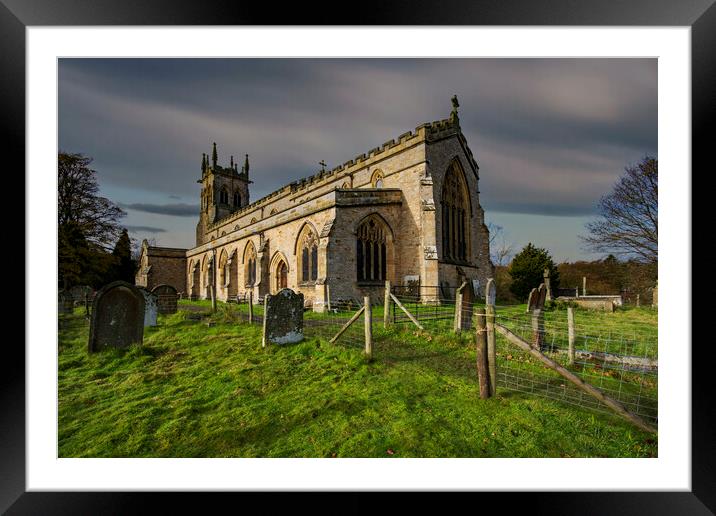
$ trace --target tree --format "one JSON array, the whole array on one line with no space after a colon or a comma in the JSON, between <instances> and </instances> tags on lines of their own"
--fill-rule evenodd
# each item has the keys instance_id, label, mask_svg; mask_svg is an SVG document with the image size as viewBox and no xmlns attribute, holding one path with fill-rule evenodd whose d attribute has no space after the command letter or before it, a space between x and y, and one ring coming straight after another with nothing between
<instances>
[{"instance_id":1,"label":"tree","mask_svg":"<svg viewBox=\"0 0 716 516\"><path fill-rule=\"evenodd\" d=\"M127 230L123 229L112 253L114 261L113 268L112 281L117 280L122 280L133 284L136 271L136 262L132 259L131 252L131 242Z\"/></svg>"},{"instance_id":2,"label":"tree","mask_svg":"<svg viewBox=\"0 0 716 516\"><path fill-rule=\"evenodd\" d=\"M110 251L123 230L117 221L126 214L120 207L108 199L98 195L99 187L96 176L96 171L88 167L93 159L79 154L71 154L60 152L58 156L58 224L60 228L71 225L79 231L87 242L105 250Z\"/></svg>"},{"instance_id":3,"label":"tree","mask_svg":"<svg viewBox=\"0 0 716 516\"><path fill-rule=\"evenodd\" d=\"M589 235L581 237L587 248L593 251L608 253L645 262L658 262L658 163L656 158L647 156L635 166L625 167L625 173L618 181L610 194L602 197L598 205L599 219L585 225Z\"/></svg>"},{"instance_id":4,"label":"tree","mask_svg":"<svg viewBox=\"0 0 716 516\"><path fill-rule=\"evenodd\" d=\"M519 300L526 300L530 291L538 286L543 282L544 270L549 268L550 274L550 284L552 289L556 289L559 285L559 272L552 258L546 249L535 247L532 243L528 243L513 259L510 264L508 271L512 279L510 290Z\"/></svg>"},{"instance_id":5,"label":"tree","mask_svg":"<svg viewBox=\"0 0 716 516\"><path fill-rule=\"evenodd\" d=\"M77 284L87 284L97 287L104 283L113 262L112 256L109 252L119 237L122 229L117 220L126 213L109 200L98 195L99 189L94 170L88 167L92 159L79 154L71 154L60 152L58 156L58 265L59 279L64 289Z\"/></svg>"},{"instance_id":6,"label":"tree","mask_svg":"<svg viewBox=\"0 0 716 516\"><path fill-rule=\"evenodd\" d=\"M490 236L489 241L491 254L491 258L494 264L498 266L505 266L509 261L510 256L513 254L513 245L506 242L503 227L499 225L489 222L487 225Z\"/></svg>"}]
</instances>

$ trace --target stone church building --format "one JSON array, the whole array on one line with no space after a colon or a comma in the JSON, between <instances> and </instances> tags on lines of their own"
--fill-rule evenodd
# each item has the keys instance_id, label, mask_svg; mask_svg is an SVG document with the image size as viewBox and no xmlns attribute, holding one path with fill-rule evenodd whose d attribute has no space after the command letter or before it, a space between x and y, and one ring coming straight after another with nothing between
<instances>
[{"instance_id":1,"label":"stone church building","mask_svg":"<svg viewBox=\"0 0 716 516\"><path fill-rule=\"evenodd\" d=\"M495 274L489 251L489 235L479 197L479 169L460 127L457 98L453 97L453 111L447 119L426 123L332 169L293 182L256 201L250 202L250 179L248 154L241 169L232 159L228 166L219 166L215 143L212 156L202 156L199 220L196 229L196 246L190 249L151 247L144 240L135 283L150 288L166 282L190 298L210 299L212 284L220 301L245 296L251 289L254 301L286 287L303 293L307 303L320 312L330 297L333 302L370 296L381 301L386 280L397 286L418 281L424 301L437 300L440 286L459 286L464 280L478 280L482 286Z\"/></svg>"}]
</instances>

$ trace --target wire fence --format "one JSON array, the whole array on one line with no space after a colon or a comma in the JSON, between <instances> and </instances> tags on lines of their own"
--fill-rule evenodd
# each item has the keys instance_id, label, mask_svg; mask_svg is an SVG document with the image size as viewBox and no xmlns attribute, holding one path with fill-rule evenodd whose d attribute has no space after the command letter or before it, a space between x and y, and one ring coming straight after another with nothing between
<instances>
[{"instance_id":1,"label":"wire fence","mask_svg":"<svg viewBox=\"0 0 716 516\"><path fill-rule=\"evenodd\" d=\"M613 313L562 307L541 310L540 317L526 311L525 305L495 306L495 324L511 332L546 357L619 403L629 412L652 424L658 423L658 337L655 316L626 318ZM390 289L389 305L386 311L382 299L373 299L371 331L376 360L412 360L424 358L447 371L476 375L474 341L476 309L485 306L485 300L473 293L472 289L443 286L395 286ZM495 332L496 383L499 389L530 394L601 412L612 413L610 408L546 365L532 354L514 345L499 332ZM333 303L323 314L307 309L304 313L304 337L329 341L342 331L336 344L347 348L364 349L366 345L365 313L354 317L362 305L356 301ZM261 298L250 309L247 298L239 298L227 308L233 321L260 325L264 322ZM404 331L416 332L429 338L441 336L445 351L424 350L401 336ZM382 328L385 320L390 330ZM356 321L345 327L353 317ZM568 312L574 313L571 322Z\"/></svg>"}]
</instances>

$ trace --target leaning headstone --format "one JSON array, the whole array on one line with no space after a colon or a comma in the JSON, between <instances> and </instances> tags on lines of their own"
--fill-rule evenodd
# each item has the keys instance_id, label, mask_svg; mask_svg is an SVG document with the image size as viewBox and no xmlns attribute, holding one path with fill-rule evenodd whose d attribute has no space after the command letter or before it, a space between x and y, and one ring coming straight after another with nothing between
<instances>
[{"instance_id":1,"label":"leaning headstone","mask_svg":"<svg viewBox=\"0 0 716 516\"><path fill-rule=\"evenodd\" d=\"M263 336L263 347L268 343L282 344L303 341L303 317L304 295L286 288L273 295L267 295L264 302L265 306Z\"/></svg>"},{"instance_id":2,"label":"leaning headstone","mask_svg":"<svg viewBox=\"0 0 716 516\"><path fill-rule=\"evenodd\" d=\"M544 283L542 283L537 290L535 304L534 309L543 310L547 296L547 290Z\"/></svg>"},{"instance_id":3,"label":"leaning headstone","mask_svg":"<svg viewBox=\"0 0 716 516\"><path fill-rule=\"evenodd\" d=\"M534 288L530 291L527 302L527 308L526 312L529 313L533 311L535 302L536 302L536 296L537 290L538 289Z\"/></svg>"},{"instance_id":4,"label":"leaning headstone","mask_svg":"<svg viewBox=\"0 0 716 516\"><path fill-rule=\"evenodd\" d=\"M144 288L140 288L141 293L142 293L145 299L144 326L157 326L157 314L158 310L157 295L148 290Z\"/></svg>"},{"instance_id":5,"label":"leaning headstone","mask_svg":"<svg viewBox=\"0 0 716 516\"><path fill-rule=\"evenodd\" d=\"M170 285L163 284L155 287L152 291L157 297L157 310L159 314L167 315L176 313L178 308L177 304L179 296L178 296L176 288Z\"/></svg>"},{"instance_id":6,"label":"leaning headstone","mask_svg":"<svg viewBox=\"0 0 716 516\"><path fill-rule=\"evenodd\" d=\"M454 330L457 332L471 329L472 325L474 293L472 289L472 282L463 281L461 285L456 292L456 302L454 324Z\"/></svg>"},{"instance_id":7,"label":"leaning headstone","mask_svg":"<svg viewBox=\"0 0 716 516\"><path fill-rule=\"evenodd\" d=\"M133 343L141 344L143 340L143 332L145 309L145 299L140 289L124 281L116 281L105 286L97 293L94 299L92 309L88 347L89 352L94 352L106 348L127 348Z\"/></svg>"},{"instance_id":8,"label":"leaning headstone","mask_svg":"<svg viewBox=\"0 0 716 516\"><path fill-rule=\"evenodd\" d=\"M58 293L58 313L73 313L74 305L74 300L70 292L66 290L60 290Z\"/></svg>"}]
</instances>

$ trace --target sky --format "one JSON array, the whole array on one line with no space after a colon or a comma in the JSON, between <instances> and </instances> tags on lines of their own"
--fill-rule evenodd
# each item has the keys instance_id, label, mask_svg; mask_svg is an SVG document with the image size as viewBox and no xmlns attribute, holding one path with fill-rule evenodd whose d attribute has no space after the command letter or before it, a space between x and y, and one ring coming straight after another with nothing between
<instances>
[{"instance_id":1,"label":"sky","mask_svg":"<svg viewBox=\"0 0 716 516\"><path fill-rule=\"evenodd\" d=\"M557 262L600 258L584 248L578 236L586 234L585 224L596 217L599 198L609 193L626 166L636 164L647 155L657 156L657 59L412 59L148 59L59 59L59 151L92 156L102 194L121 206L128 215L121 221L134 239L153 238L159 246L193 248L199 207L201 155L217 143L219 164L228 164L230 155L241 164L249 153L252 202L284 185L317 172L323 159L329 170L423 123L449 117L452 95L458 95L461 127L480 168L480 200L487 222L502 227L500 240L518 250L529 242L547 249Z\"/></svg>"}]
</instances>

